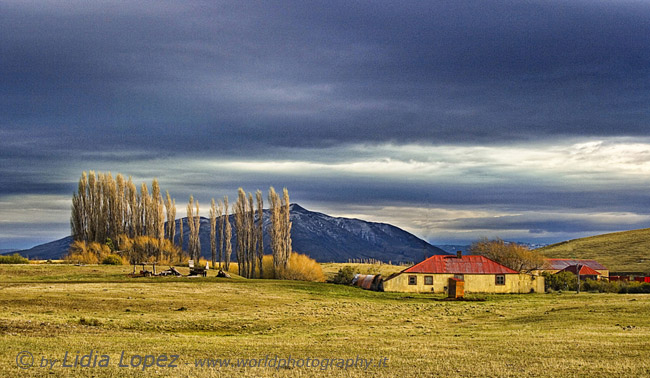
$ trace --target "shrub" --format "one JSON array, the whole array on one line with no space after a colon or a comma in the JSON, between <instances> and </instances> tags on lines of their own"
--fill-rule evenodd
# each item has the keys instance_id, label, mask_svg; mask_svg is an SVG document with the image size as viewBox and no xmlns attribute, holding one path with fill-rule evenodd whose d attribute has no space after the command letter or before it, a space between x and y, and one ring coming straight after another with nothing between
<instances>
[{"instance_id":1,"label":"shrub","mask_svg":"<svg viewBox=\"0 0 650 378\"><path fill-rule=\"evenodd\" d=\"M306 255L300 254L293 252L289 259L289 269L280 272L278 277L274 277L273 266L273 255L264 255L262 263L263 271L263 276L260 278L269 279L280 279L325 282L325 277L322 271L320 264ZM230 270L231 273L237 273L237 267L236 263L231 263ZM259 268L257 267L254 277L259 279Z\"/></svg>"},{"instance_id":2,"label":"shrub","mask_svg":"<svg viewBox=\"0 0 650 378\"><path fill-rule=\"evenodd\" d=\"M116 254L111 254L107 256L102 260L102 264L109 265L123 265L124 261L123 261L122 257Z\"/></svg>"},{"instance_id":3,"label":"shrub","mask_svg":"<svg viewBox=\"0 0 650 378\"><path fill-rule=\"evenodd\" d=\"M146 236L139 236L133 239L129 238L125 235L119 235L116 240L119 248L122 252L124 258L117 256L122 261L118 264L131 263L148 263L156 261L161 264L173 264L182 261L184 257L182 251L170 241L166 239L161 240ZM66 259L70 262L78 262L88 264L96 264L100 263L109 264L117 264L117 259L113 258L107 259L109 256L114 255L111 248L115 248L115 241L107 239L107 244L102 244L95 242L87 243L83 241L74 241L71 245Z\"/></svg>"},{"instance_id":4,"label":"shrub","mask_svg":"<svg viewBox=\"0 0 650 378\"><path fill-rule=\"evenodd\" d=\"M322 271L320 264L306 255L295 253L291 253L289 260L289 267L285 270L281 270L280 275L281 279L306 281L323 282L325 281L325 277Z\"/></svg>"},{"instance_id":5,"label":"shrub","mask_svg":"<svg viewBox=\"0 0 650 378\"><path fill-rule=\"evenodd\" d=\"M561 272L553 274L544 271L543 275L545 280L545 284L546 290L553 290L557 291L562 290L576 290L577 286L577 279L576 275L570 272Z\"/></svg>"},{"instance_id":6,"label":"shrub","mask_svg":"<svg viewBox=\"0 0 650 378\"><path fill-rule=\"evenodd\" d=\"M97 257L94 253L90 252L87 243L83 241L74 241L70 246L68 253L64 259L70 262L75 262L89 264L96 264L98 261Z\"/></svg>"},{"instance_id":7,"label":"shrub","mask_svg":"<svg viewBox=\"0 0 650 378\"><path fill-rule=\"evenodd\" d=\"M29 259L23 257L17 253L13 253L15 254L4 256L0 256L0 264L29 264Z\"/></svg>"},{"instance_id":8,"label":"shrub","mask_svg":"<svg viewBox=\"0 0 650 378\"><path fill-rule=\"evenodd\" d=\"M620 291L618 292L621 293L650 293L650 283L629 282L625 285L622 286Z\"/></svg>"},{"instance_id":9,"label":"shrub","mask_svg":"<svg viewBox=\"0 0 650 378\"><path fill-rule=\"evenodd\" d=\"M588 279L582 282L581 288L586 291L595 292L599 292L616 293L620 292L622 287L621 283L616 281L594 280Z\"/></svg>"},{"instance_id":10,"label":"shrub","mask_svg":"<svg viewBox=\"0 0 650 378\"><path fill-rule=\"evenodd\" d=\"M351 284L353 280L355 275L355 271L353 267L351 266L345 266L339 270L332 280L333 283L338 284L349 285Z\"/></svg>"}]
</instances>

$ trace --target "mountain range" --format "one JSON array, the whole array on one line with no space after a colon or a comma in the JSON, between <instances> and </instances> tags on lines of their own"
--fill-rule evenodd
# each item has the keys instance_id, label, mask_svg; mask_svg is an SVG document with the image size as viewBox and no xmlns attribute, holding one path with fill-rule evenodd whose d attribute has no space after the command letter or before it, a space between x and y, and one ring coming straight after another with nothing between
<instances>
[{"instance_id":1,"label":"mountain range","mask_svg":"<svg viewBox=\"0 0 650 378\"><path fill-rule=\"evenodd\" d=\"M293 250L299 253L306 254L320 262L346 262L352 259L373 259L388 262L417 262L436 254L449 254L443 250L434 246L410 233L392 225L384 223L368 222L363 220L330 216L322 213L310 211L297 204L291 204L290 211L292 243ZM67 253L72 238L71 236L18 252L24 256L33 259L60 259ZM202 217L200 221L200 237L202 256L207 258L211 257L210 246L210 220ZM264 210L264 237L265 253L271 254L269 233L270 219L268 210ZM176 220L176 229L179 230L179 222L183 222L184 238L184 247L186 251L189 231L186 218ZM236 241L234 222L234 216L230 215L229 220L233 226L233 252ZM176 235L175 242L179 241L180 236Z\"/></svg>"}]
</instances>

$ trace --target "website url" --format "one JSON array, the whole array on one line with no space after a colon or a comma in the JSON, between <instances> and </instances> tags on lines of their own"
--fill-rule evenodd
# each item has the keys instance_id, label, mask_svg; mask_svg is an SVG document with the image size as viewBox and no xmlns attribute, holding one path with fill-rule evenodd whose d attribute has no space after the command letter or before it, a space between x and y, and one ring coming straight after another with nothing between
<instances>
[{"instance_id":1,"label":"website url","mask_svg":"<svg viewBox=\"0 0 650 378\"><path fill-rule=\"evenodd\" d=\"M384 357L379 359L369 359L358 356L354 358L293 358L290 355L281 357L277 355L271 356L268 355L263 358L242 358L236 359L210 358L196 359L194 363L196 368L223 368L227 367L246 368L253 368L258 367L279 369L302 368L314 368L322 370L333 369L344 369L342 370L355 369L367 370L370 368L386 368L388 363L388 358Z\"/></svg>"}]
</instances>

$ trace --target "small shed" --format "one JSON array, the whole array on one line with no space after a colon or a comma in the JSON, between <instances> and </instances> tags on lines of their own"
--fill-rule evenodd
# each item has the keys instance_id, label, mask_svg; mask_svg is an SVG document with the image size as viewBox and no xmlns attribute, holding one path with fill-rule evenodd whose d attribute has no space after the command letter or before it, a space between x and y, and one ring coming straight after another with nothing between
<instances>
[{"instance_id":1,"label":"small shed","mask_svg":"<svg viewBox=\"0 0 650 378\"><path fill-rule=\"evenodd\" d=\"M558 273L563 272L570 272L577 275L579 274L581 279L588 279L595 280L600 279L601 273L593 269L586 265L581 265L577 264L575 265L571 265L559 271Z\"/></svg>"},{"instance_id":2,"label":"small shed","mask_svg":"<svg viewBox=\"0 0 650 378\"><path fill-rule=\"evenodd\" d=\"M383 280L381 275L368 275L356 274L352 282L352 285L360 287L367 290L378 291L383 291Z\"/></svg>"},{"instance_id":3,"label":"small shed","mask_svg":"<svg viewBox=\"0 0 650 378\"><path fill-rule=\"evenodd\" d=\"M549 273L554 274L560 271L564 270L569 267L578 265L587 267L598 273L600 279L609 279L609 269L601 264L595 260L585 259L546 259L546 263L543 270ZM574 267L572 273L576 273Z\"/></svg>"}]
</instances>

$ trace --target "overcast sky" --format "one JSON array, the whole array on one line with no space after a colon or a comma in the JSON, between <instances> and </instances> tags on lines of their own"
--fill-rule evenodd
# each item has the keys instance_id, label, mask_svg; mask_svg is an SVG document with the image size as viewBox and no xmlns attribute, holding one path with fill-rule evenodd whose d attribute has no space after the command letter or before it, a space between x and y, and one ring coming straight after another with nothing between
<instances>
[{"instance_id":1,"label":"overcast sky","mask_svg":"<svg viewBox=\"0 0 650 378\"><path fill-rule=\"evenodd\" d=\"M650 2L644 1L305 1L252 2L244 1L106 1L0 0L0 249L28 247L68 235L71 196L83 170L120 172L141 183L156 177L180 204L178 216L191 193L206 207L211 197L234 196L239 185L248 190L288 187L292 200L311 210L395 224L435 244L466 243L483 236L512 240L551 242L619 230L650 227Z\"/></svg>"}]
</instances>

